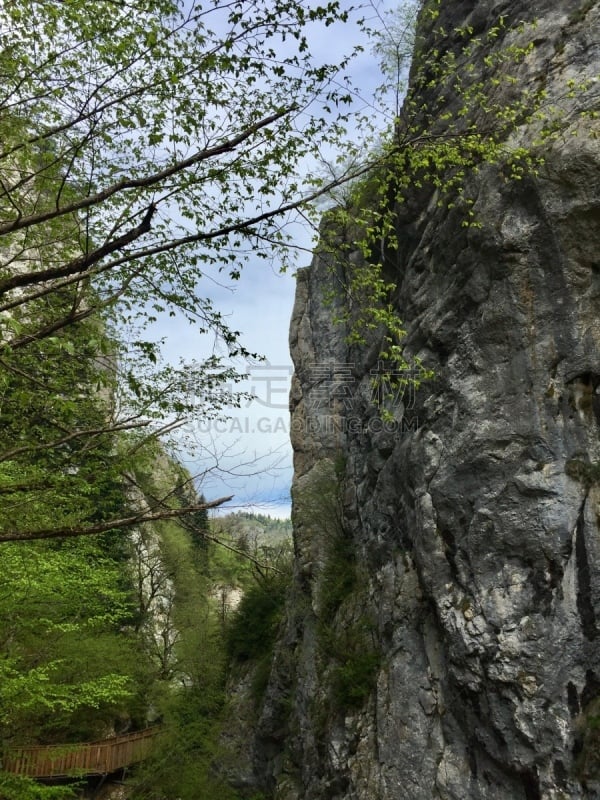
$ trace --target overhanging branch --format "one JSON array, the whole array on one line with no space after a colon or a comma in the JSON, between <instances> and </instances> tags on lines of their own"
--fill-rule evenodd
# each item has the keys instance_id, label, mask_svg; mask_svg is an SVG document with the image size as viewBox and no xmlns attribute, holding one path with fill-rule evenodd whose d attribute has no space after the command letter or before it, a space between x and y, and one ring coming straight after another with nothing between
<instances>
[{"instance_id":1,"label":"overhanging branch","mask_svg":"<svg viewBox=\"0 0 600 800\"><path fill-rule=\"evenodd\" d=\"M234 496L227 496L215 500L192 506L176 509L165 509L158 511L147 510L131 516L114 519L93 525L82 525L78 526L40 529L31 531L20 531L16 530L0 531L0 542L18 542L57 538L77 537L97 534L121 528L131 528L149 522L171 519L184 518L188 515L217 507L231 500Z\"/></svg>"},{"instance_id":2,"label":"overhanging branch","mask_svg":"<svg viewBox=\"0 0 600 800\"><path fill-rule=\"evenodd\" d=\"M80 200L61 207L22 217L0 225L0 236L30 227L101 204L117 194L132 189L151 188L168 178L185 171L200 163L236 150L244 142L262 129L270 125L295 110L293 105L261 119L237 135L213 147L202 150L163 169L141 178L127 178L116 182L102 190ZM0 285L0 291L4 290L4 281Z\"/></svg>"}]
</instances>

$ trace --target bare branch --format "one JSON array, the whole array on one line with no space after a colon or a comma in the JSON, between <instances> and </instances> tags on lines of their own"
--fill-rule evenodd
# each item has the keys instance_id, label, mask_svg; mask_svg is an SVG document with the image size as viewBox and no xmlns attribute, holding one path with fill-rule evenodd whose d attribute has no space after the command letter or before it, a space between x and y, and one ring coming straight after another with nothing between
<instances>
[{"instance_id":1,"label":"bare branch","mask_svg":"<svg viewBox=\"0 0 600 800\"><path fill-rule=\"evenodd\" d=\"M196 513L220 506L234 498L233 495L196 505L177 509L165 509L158 511L147 510L131 516L114 519L93 525L83 525L70 527L42 529L22 532L17 530L0 531L0 542L23 541L29 541L56 538L62 538L84 536L97 534L121 528L131 528L145 523L167 519L184 519L186 515Z\"/></svg>"},{"instance_id":2,"label":"bare branch","mask_svg":"<svg viewBox=\"0 0 600 800\"><path fill-rule=\"evenodd\" d=\"M275 567L266 565L248 553L215 536L208 533L205 529L192 524L186 519L182 519L178 521L184 529L193 534L199 535L204 539L212 542L240 556L254 564L260 572L267 569L271 569L276 572L280 573L282 571ZM143 489L133 476L125 475L126 479L154 503L167 508L165 504L166 499L174 494L180 486L175 486L173 490L164 496L162 500L157 498ZM191 484L193 478L191 478L186 483Z\"/></svg>"},{"instance_id":3,"label":"bare branch","mask_svg":"<svg viewBox=\"0 0 600 800\"><path fill-rule=\"evenodd\" d=\"M125 421L113 425L109 424L100 428L93 428L77 430L70 433L57 440L34 445L26 445L9 450L0 454L0 463L10 460L20 455L48 450L60 447L74 440L89 437L96 437L100 435L109 434L146 427L150 424L150 420L133 420Z\"/></svg>"}]
</instances>

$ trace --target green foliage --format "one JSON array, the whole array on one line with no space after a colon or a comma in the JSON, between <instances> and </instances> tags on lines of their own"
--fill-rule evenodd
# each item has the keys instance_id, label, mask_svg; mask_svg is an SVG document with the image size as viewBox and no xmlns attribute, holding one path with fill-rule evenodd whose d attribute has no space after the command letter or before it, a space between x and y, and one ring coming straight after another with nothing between
<instances>
[{"instance_id":1,"label":"green foliage","mask_svg":"<svg viewBox=\"0 0 600 800\"><path fill-rule=\"evenodd\" d=\"M150 759L141 766L128 785L128 796L135 800L164 800L175 797L185 800L197 800L204 797L213 800L236 800L238 794L215 772L214 765L222 754L218 745L219 722L214 712L207 717L202 688L174 691L162 705L164 733Z\"/></svg>"},{"instance_id":2,"label":"green foliage","mask_svg":"<svg viewBox=\"0 0 600 800\"><path fill-rule=\"evenodd\" d=\"M3 658L0 663L0 735L6 743L71 742L103 738L119 724L145 725L150 709L162 719L165 735L157 752L133 780L135 797L198 797L197 791L214 798L235 798L235 793L214 773L213 764L222 755L217 744L224 699L225 659L223 629L213 585L223 577L222 563L233 562L236 583L256 581L244 555L226 550L227 558L216 559L217 544L199 550L190 531L174 520L164 520L143 526L126 540L111 534L53 542L5 543L3 547L5 578L0 599L0 642ZM157 447L141 450L131 478L145 503L158 495L173 505L194 501L188 474ZM277 567L263 563L257 576L277 594ZM11 779L10 797L27 797L29 783Z\"/></svg>"},{"instance_id":3,"label":"green foliage","mask_svg":"<svg viewBox=\"0 0 600 800\"><path fill-rule=\"evenodd\" d=\"M372 693L375 687L378 673L381 665L381 655L373 644L372 638L365 635L362 625L347 630L343 650L343 655L339 656L340 663L334 666L331 676L331 699L334 711L343 711L360 708Z\"/></svg>"},{"instance_id":4,"label":"green foliage","mask_svg":"<svg viewBox=\"0 0 600 800\"><path fill-rule=\"evenodd\" d=\"M81 323L69 329L69 334L34 343L26 349L0 359L0 373L3 377L0 393L0 491L2 498L0 514L0 536L26 539L28 534L50 528L69 530L85 522L92 525L125 511L125 500L119 475L124 468L121 456L116 450L117 425L111 424L109 399L112 383L110 374L98 357L101 343L109 342L95 324Z\"/></svg>"},{"instance_id":5,"label":"green foliage","mask_svg":"<svg viewBox=\"0 0 600 800\"><path fill-rule=\"evenodd\" d=\"M181 314L199 335L216 333L229 355L248 355L238 335L201 287L222 272L235 280L248 259L290 258L285 229L295 208L306 206L308 185L296 172L304 157L340 135L335 116L311 109L348 105L351 98L346 88L335 89L340 64L316 62L311 54L307 34L348 19L337 1L310 5L284 0L204 7L177 0L111 0L31 3L27 0L13 0L2 9L1 26L9 44L0 55L0 244L0 356L10 361L15 353L49 339L67 356L79 353L77 346L59 337L64 328L108 315L120 332L112 344L113 367L119 372L120 411L162 420L214 413L237 399L221 387L238 375L217 356L179 366L161 364L160 344L143 331L163 314Z\"/></svg>"},{"instance_id":6,"label":"green foliage","mask_svg":"<svg viewBox=\"0 0 600 800\"><path fill-rule=\"evenodd\" d=\"M220 516L213 520L213 528L215 535L225 533L234 540L241 549L248 548L252 550L255 544L262 547L275 546L292 539L292 527L290 519L280 519L265 515L239 511L234 513Z\"/></svg>"},{"instance_id":7,"label":"green foliage","mask_svg":"<svg viewBox=\"0 0 600 800\"><path fill-rule=\"evenodd\" d=\"M218 764L227 760L227 754L219 744L219 734L223 716L226 712L225 687L226 660L231 657L239 663L253 663L255 670L254 693L258 697L268 676L268 664L282 611L288 577L271 565L263 563L260 570L239 553L216 544L212 537L206 552L199 553L189 533L175 522L163 522L158 525L160 532L161 562L169 577L172 593L161 604L164 614L169 600L171 617L177 634L169 648L166 672L157 659L161 687L154 689L154 703L161 716L164 732L159 747L131 780L131 797L137 800L162 800L173 797L194 800L199 797L233 800L238 796L218 771ZM247 587L239 610L223 620L215 588L229 581L231 585Z\"/></svg>"},{"instance_id":8,"label":"green foliage","mask_svg":"<svg viewBox=\"0 0 600 800\"><path fill-rule=\"evenodd\" d=\"M0 598L0 735L13 743L81 741L105 737L121 724L144 725L149 708L162 694L160 682L176 679L188 685L202 678L206 689L203 696L206 707L214 710L221 701L222 657L214 642L219 630L212 619L204 624L202 616L209 617L208 589L194 568L196 554L188 535L173 522L156 523L152 536L161 541L157 562L154 552L132 568L133 544L120 530L110 530L93 538L68 538L51 542L11 542L2 544L4 580ZM0 464L5 503L0 514L0 527L9 525L26 537L30 530L84 527L127 514L140 505L161 508L199 505L188 474L170 460L152 438L112 429L109 420L111 395L97 395L93 377L99 369L93 351L66 358L62 371L41 357L50 345L46 339L40 343L40 368L35 379L56 388L56 402L49 406L43 393L32 392L25 370L7 379L1 408L6 424L0 436L4 447L16 450L11 460ZM162 609L149 609L136 577L156 578L152 591L168 585ZM23 440L24 423L34 425L38 408L40 421L35 430L38 443L13 444ZM208 522L201 509L186 522L200 538ZM67 342L84 333L89 326L85 322L60 334ZM72 429L93 432L88 436L70 436L61 448L53 445ZM65 505L58 504L59 489Z\"/></svg>"},{"instance_id":9,"label":"green foliage","mask_svg":"<svg viewBox=\"0 0 600 800\"><path fill-rule=\"evenodd\" d=\"M415 39L415 3L404 3L391 18L383 18L372 36L386 80L378 95L387 112L388 128L381 134L376 131L370 157L372 167L343 194L338 194L322 233L320 248L332 257L335 287L329 298L350 344L379 346L379 363L384 367L377 379L385 391L376 393L384 417L392 415L384 401L413 383L417 388L433 374L419 359L405 353L403 343L406 333L398 312L398 280L403 270L400 219L406 198L418 191L426 192L434 204L458 211L464 228L480 227L469 191L470 178L485 167L495 168L498 180L519 181L528 175L536 175L549 145L560 137L571 121L571 115L558 105L550 106L544 85L521 80L520 71L535 51L535 23L519 23L511 28L503 16L478 36L469 26L450 32L443 27L440 3L434 0L422 6L420 34ZM576 98L587 116L598 104L594 82L572 80L568 97ZM518 129L527 124L534 144L518 145ZM406 90L406 63L413 41L415 45L412 63L410 89ZM363 122L365 130L373 123L366 116Z\"/></svg>"},{"instance_id":10,"label":"green foliage","mask_svg":"<svg viewBox=\"0 0 600 800\"><path fill-rule=\"evenodd\" d=\"M79 795L73 785L66 786L47 786L39 783L32 779L26 777L14 775L0 771L0 796L5 800L71 800Z\"/></svg>"},{"instance_id":11,"label":"green foliage","mask_svg":"<svg viewBox=\"0 0 600 800\"><path fill-rule=\"evenodd\" d=\"M245 593L230 623L227 633L227 646L230 656L240 662L257 659L271 651L282 616L289 582L289 574L273 574L266 580L256 582Z\"/></svg>"},{"instance_id":12,"label":"green foliage","mask_svg":"<svg viewBox=\"0 0 600 800\"><path fill-rule=\"evenodd\" d=\"M249 666L252 671L251 691L256 703L262 698L268 682L274 646L284 611L291 575L291 547L288 537L289 523L257 515L241 513L220 518L213 522L213 540L221 543L212 546L210 554L210 579L222 598L221 615L226 654L230 664ZM234 589L243 593L236 609L225 611L226 595Z\"/></svg>"},{"instance_id":13,"label":"green foliage","mask_svg":"<svg viewBox=\"0 0 600 800\"><path fill-rule=\"evenodd\" d=\"M596 485L600 482L600 462L586 462L576 459L570 459L565 464L565 473L570 477L583 483L587 488Z\"/></svg>"},{"instance_id":14,"label":"green foliage","mask_svg":"<svg viewBox=\"0 0 600 800\"><path fill-rule=\"evenodd\" d=\"M277 576L288 575L292 556L291 525L290 520L280 520L261 515L239 512L212 519L210 527L210 543L206 573L211 583L213 595L216 597L224 632L240 595L257 592L256 588L272 582L277 585Z\"/></svg>"},{"instance_id":15,"label":"green foliage","mask_svg":"<svg viewBox=\"0 0 600 800\"><path fill-rule=\"evenodd\" d=\"M237 376L217 358L178 367L162 364L159 345L143 332L159 315L182 313L198 333L215 332L231 354L245 354L237 333L200 289L207 277L223 272L235 280L247 259L288 254L280 217L326 189L324 180L301 182L295 173L304 156L340 135L339 123L309 113L317 97L331 108L348 103L348 92L335 90L337 66L310 61L306 27L346 18L335 2L310 8L285 0L199 7L170 0L102 0L98 3L12 0L0 12L6 43L0 54L0 539L105 531L95 541L2 544L3 582L0 596L0 734L5 741L70 741L100 737L120 719L142 723L150 704L165 718L165 745L134 786L138 798L234 797L213 772L226 657L255 666L255 696L264 689L289 578L279 555L262 544L255 550L246 530L227 542L255 559L252 566L230 550L215 550L202 507L190 514L187 531L171 520L141 531L134 554L113 522L131 512L136 491L153 510L199 505L185 474L176 475L156 444L162 425L176 426L188 415L218 414L231 399L221 388ZM526 26L510 31L502 17L480 37L464 28L458 48L446 48L438 0L423 6L422 17L435 35L427 49L417 40L412 88L399 112L412 33L411 15L389 21L376 45L389 80L378 97L390 97L389 126L364 165L364 151L350 172L366 174L331 210L321 246L341 264L343 310L338 315L352 345L378 336L381 356L401 386L426 380L431 372L403 352L404 328L396 312L399 269L398 210L409 190L427 190L436 201L461 212L465 229L478 225L468 177L490 164L508 180L521 180L541 163L543 147L565 131L560 110L547 109L544 88L519 85L514 70L531 56L533 37ZM341 515L340 470L332 471L305 500L305 522L330 542L319 589L321 655L331 691L331 713L360 706L372 691L380 663L369 620L359 611L364 580ZM62 798L67 791L0 776L0 793L13 800ZM214 587L225 582L245 589L239 609L227 624L227 654ZM540 151L513 145L512 135L522 123L538 127ZM147 585L161 601L160 626L153 631ZM590 83L572 80L569 98L590 92ZM572 474L589 483L597 475L572 462ZM132 589L132 555L139 581Z\"/></svg>"},{"instance_id":16,"label":"green foliage","mask_svg":"<svg viewBox=\"0 0 600 800\"><path fill-rule=\"evenodd\" d=\"M263 696L267 686L270 673L274 647L283 617L291 579L289 560L286 569L277 572L273 571L255 577L254 581L245 591L238 607L231 616L226 629L226 645L228 656L233 663L251 665L253 670L251 688L254 699L257 704Z\"/></svg>"},{"instance_id":17,"label":"green foliage","mask_svg":"<svg viewBox=\"0 0 600 800\"><path fill-rule=\"evenodd\" d=\"M135 640L124 632L133 610L130 593L123 586L121 567L97 542L82 540L57 546L44 543L26 544L7 544L3 546L3 582L0 607L0 644L3 656L0 662L0 731L4 740L14 743L37 741L43 742L88 740L102 737L112 726L117 716L127 713L135 696L134 678L139 654Z\"/></svg>"},{"instance_id":18,"label":"green foliage","mask_svg":"<svg viewBox=\"0 0 600 800\"><path fill-rule=\"evenodd\" d=\"M318 614L317 637L320 661L321 684L328 688L326 697L315 711L315 724L321 729L331 716L361 707L374 689L381 662L381 655L376 643L373 628L362 607L366 580L357 558L356 544L344 523L341 498L346 466L344 458L338 457L334 463L322 462L312 485L303 487L301 496L296 497L296 509L303 523L314 534L318 534L324 551L324 559L318 579Z\"/></svg>"},{"instance_id":19,"label":"green foliage","mask_svg":"<svg viewBox=\"0 0 600 800\"><path fill-rule=\"evenodd\" d=\"M326 559L319 583L319 610L318 641L322 658L331 665L329 673L330 689L329 701L331 713L359 708L373 691L380 665L381 658L369 620L360 609L360 599L364 586L352 541L347 536L338 536L329 542Z\"/></svg>"},{"instance_id":20,"label":"green foliage","mask_svg":"<svg viewBox=\"0 0 600 800\"><path fill-rule=\"evenodd\" d=\"M311 474L310 483L305 483L301 489L295 489L294 500L294 509L295 515L294 524L303 526L319 539L329 542L338 541L344 534L344 529L342 509L342 494L341 490L345 465L345 458L338 453L335 462L330 459L324 459L317 464Z\"/></svg>"},{"instance_id":21,"label":"green foliage","mask_svg":"<svg viewBox=\"0 0 600 800\"><path fill-rule=\"evenodd\" d=\"M290 256L285 229L295 208L307 205L307 185L295 174L304 157L339 135L335 120L309 110L325 102L342 108L351 100L347 91L334 88L340 65L316 62L311 55L306 34L348 18L337 2L310 5L282 0L241 5L190 6L182 0L102 0L98 3L13 0L2 9L0 23L9 43L0 56L0 426L6 435L0 443L1 540L92 532L124 511L122 485L140 448L155 437L167 437L189 420L220 415L225 407L238 404L243 396L224 389L241 376L217 354L186 364L164 364L159 342L144 330L163 315L181 315L199 336L216 335L226 356L250 355L201 286L224 273L235 279L248 259ZM207 521L198 517L190 523L199 531Z\"/></svg>"},{"instance_id":22,"label":"green foliage","mask_svg":"<svg viewBox=\"0 0 600 800\"><path fill-rule=\"evenodd\" d=\"M353 543L349 538L337 535L329 542L326 562L321 574L319 599L320 605L320 617L328 624L345 601L350 598L359 585L356 558Z\"/></svg>"}]
</instances>

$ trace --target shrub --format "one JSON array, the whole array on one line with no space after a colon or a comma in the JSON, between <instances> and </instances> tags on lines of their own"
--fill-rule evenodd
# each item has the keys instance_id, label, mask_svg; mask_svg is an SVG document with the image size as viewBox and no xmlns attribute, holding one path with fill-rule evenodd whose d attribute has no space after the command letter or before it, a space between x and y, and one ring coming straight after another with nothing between
<instances>
[{"instance_id":1,"label":"shrub","mask_svg":"<svg viewBox=\"0 0 600 800\"><path fill-rule=\"evenodd\" d=\"M272 651L278 629L283 613L288 583L288 574L273 574L251 586L244 595L237 609L232 616L226 634L227 649L231 658L238 662L255 660Z\"/></svg>"},{"instance_id":2,"label":"shrub","mask_svg":"<svg viewBox=\"0 0 600 800\"><path fill-rule=\"evenodd\" d=\"M364 650L351 652L342 663L334 668L332 675L332 699L335 707L339 710L359 709L374 689L380 665L380 655L372 647Z\"/></svg>"},{"instance_id":3,"label":"shrub","mask_svg":"<svg viewBox=\"0 0 600 800\"><path fill-rule=\"evenodd\" d=\"M356 558L351 541L342 534L336 536L330 542L328 555L322 572L320 584L320 598L321 618L327 626L345 600L351 596L357 587L358 581Z\"/></svg>"}]
</instances>

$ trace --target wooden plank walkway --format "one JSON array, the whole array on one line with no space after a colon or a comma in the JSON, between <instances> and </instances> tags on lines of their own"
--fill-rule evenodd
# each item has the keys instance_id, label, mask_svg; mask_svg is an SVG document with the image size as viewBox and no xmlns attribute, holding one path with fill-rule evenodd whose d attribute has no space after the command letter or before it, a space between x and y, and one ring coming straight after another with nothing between
<instances>
[{"instance_id":1,"label":"wooden plank walkway","mask_svg":"<svg viewBox=\"0 0 600 800\"><path fill-rule=\"evenodd\" d=\"M9 772L34 778L46 778L110 774L145 759L149 754L156 738L162 729L158 726L146 730L95 742L79 744L48 745L14 748L7 750L2 759L2 769Z\"/></svg>"}]
</instances>

